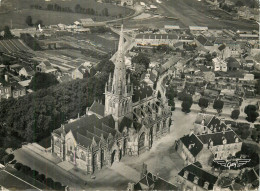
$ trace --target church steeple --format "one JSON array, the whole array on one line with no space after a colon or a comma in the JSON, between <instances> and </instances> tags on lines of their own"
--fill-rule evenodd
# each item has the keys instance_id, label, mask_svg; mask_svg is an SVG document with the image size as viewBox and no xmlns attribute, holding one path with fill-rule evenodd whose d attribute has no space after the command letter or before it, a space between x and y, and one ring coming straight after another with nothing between
<instances>
[{"instance_id":1,"label":"church steeple","mask_svg":"<svg viewBox=\"0 0 260 191\"><path fill-rule=\"evenodd\" d=\"M126 76L125 55L124 47L124 43L123 24L121 27L119 42L118 46L118 50L116 54L116 58L114 62L115 66L113 77L112 81L110 75L109 78L105 91L105 115L109 115L112 114L115 120L119 122L120 122L123 117L127 116L131 118L132 104L132 100L133 90L132 85L130 81L130 77L129 75L127 80Z\"/></svg>"},{"instance_id":2,"label":"church steeple","mask_svg":"<svg viewBox=\"0 0 260 191\"><path fill-rule=\"evenodd\" d=\"M122 95L124 92L126 84L126 71L124 53L124 40L123 29L123 25L121 26L120 37L118 47L118 49L115 61L115 66L113 78L113 82L112 84L114 87L115 94L120 95Z\"/></svg>"}]
</instances>

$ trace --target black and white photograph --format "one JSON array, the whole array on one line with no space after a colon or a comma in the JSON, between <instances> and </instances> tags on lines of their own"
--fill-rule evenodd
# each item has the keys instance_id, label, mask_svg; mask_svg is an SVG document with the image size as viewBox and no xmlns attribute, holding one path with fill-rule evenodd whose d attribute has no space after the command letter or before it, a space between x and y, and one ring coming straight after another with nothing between
<instances>
[{"instance_id":1,"label":"black and white photograph","mask_svg":"<svg viewBox=\"0 0 260 191\"><path fill-rule=\"evenodd\" d=\"M260 0L0 0L0 191L159 191L259 191L260 161Z\"/></svg>"}]
</instances>

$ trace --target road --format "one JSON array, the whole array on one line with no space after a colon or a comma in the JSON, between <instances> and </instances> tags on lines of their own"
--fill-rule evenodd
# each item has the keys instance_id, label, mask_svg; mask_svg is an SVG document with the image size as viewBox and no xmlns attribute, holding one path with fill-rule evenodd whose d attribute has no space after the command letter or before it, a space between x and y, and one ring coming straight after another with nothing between
<instances>
[{"instance_id":1,"label":"road","mask_svg":"<svg viewBox=\"0 0 260 191\"><path fill-rule=\"evenodd\" d=\"M163 18L154 18L142 20L137 20L129 19L124 21L124 25L129 28L141 28L145 26L153 28L162 28L166 25L178 25L183 28L187 28L189 26L207 26L213 29L219 29L226 28L224 29L245 30L258 30L258 25L252 21L244 20L233 20L232 17L221 11L217 11L217 14L223 15L223 19L216 19L216 13L209 11L208 4L203 1L189 0L167 0L169 1L164 1L160 4L154 3L158 8L158 13L164 16L179 18L179 20L174 20ZM144 2L148 3L147 1Z\"/></svg>"},{"instance_id":2,"label":"road","mask_svg":"<svg viewBox=\"0 0 260 191\"><path fill-rule=\"evenodd\" d=\"M39 173L51 178L55 181L61 182L64 185L69 185L73 187L74 188L80 189L85 188L81 186L85 183L70 173L65 171L62 169L57 165L51 162L37 154L30 150L26 148L21 148L19 149L14 151L15 159L16 161L28 166L33 170L35 170L39 172Z\"/></svg>"}]
</instances>

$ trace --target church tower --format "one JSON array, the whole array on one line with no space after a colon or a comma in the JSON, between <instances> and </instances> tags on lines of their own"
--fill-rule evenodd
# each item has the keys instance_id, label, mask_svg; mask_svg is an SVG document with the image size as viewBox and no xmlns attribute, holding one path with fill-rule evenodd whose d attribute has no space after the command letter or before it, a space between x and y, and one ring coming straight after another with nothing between
<instances>
[{"instance_id":1,"label":"church tower","mask_svg":"<svg viewBox=\"0 0 260 191\"><path fill-rule=\"evenodd\" d=\"M131 118L132 118L132 103L133 87L130 80L130 76L129 74L127 78L126 76L126 69L125 62L124 47L123 26L122 24L121 29L117 55L116 53L115 63L114 61L115 67L113 77L111 80L111 74L110 74L108 82L106 83L105 92L105 116L112 114L113 117L116 122L120 123L124 116Z\"/></svg>"}]
</instances>

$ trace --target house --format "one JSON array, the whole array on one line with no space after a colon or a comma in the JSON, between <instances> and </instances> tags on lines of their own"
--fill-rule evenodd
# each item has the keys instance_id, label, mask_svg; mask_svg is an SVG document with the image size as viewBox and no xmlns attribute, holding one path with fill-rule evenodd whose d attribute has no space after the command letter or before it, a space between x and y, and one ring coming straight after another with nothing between
<instances>
[{"instance_id":1,"label":"house","mask_svg":"<svg viewBox=\"0 0 260 191\"><path fill-rule=\"evenodd\" d=\"M200 35L195 38L195 42L198 47L200 47L204 48L209 51L212 52L215 50L214 44L208 39L204 36L202 35Z\"/></svg>"},{"instance_id":2,"label":"house","mask_svg":"<svg viewBox=\"0 0 260 191\"><path fill-rule=\"evenodd\" d=\"M73 70L72 71L71 75L72 79L83 79L85 74L87 73L90 74L93 64L89 62L85 62L78 67Z\"/></svg>"},{"instance_id":3,"label":"house","mask_svg":"<svg viewBox=\"0 0 260 191\"><path fill-rule=\"evenodd\" d=\"M72 81L73 80L71 76L72 75L66 74L65 74L61 76L58 76L57 80L61 83L66 82Z\"/></svg>"},{"instance_id":4,"label":"house","mask_svg":"<svg viewBox=\"0 0 260 191\"><path fill-rule=\"evenodd\" d=\"M204 170L199 162L195 162L195 163L189 165L183 168L178 174L182 179L184 181L183 186L183 190L194 190L198 191L211 190L215 190L216 185L217 183L218 177Z\"/></svg>"},{"instance_id":5,"label":"house","mask_svg":"<svg viewBox=\"0 0 260 191\"><path fill-rule=\"evenodd\" d=\"M80 19L80 21L83 27L89 26L93 26L95 22L94 22L92 18L87 18L85 19Z\"/></svg>"},{"instance_id":6,"label":"house","mask_svg":"<svg viewBox=\"0 0 260 191\"><path fill-rule=\"evenodd\" d=\"M196 161L200 161L207 166L208 161L213 155L214 159L226 159L231 156L235 156L235 154L241 150L242 145L242 141L234 131L229 128L221 132L216 132L208 134L195 135L194 133L190 133L190 134L183 137L177 142L177 151L184 160L189 163L192 163Z\"/></svg>"},{"instance_id":7,"label":"house","mask_svg":"<svg viewBox=\"0 0 260 191\"><path fill-rule=\"evenodd\" d=\"M240 63L237 61L238 60L233 57L229 57L224 61L226 61L228 70L231 71L236 71L240 69Z\"/></svg>"},{"instance_id":8,"label":"house","mask_svg":"<svg viewBox=\"0 0 260 191\"><path fill-rule=\"evenodd\" d=\"M137 46L152 46L167 45L173 47L173 45L177 42L178 38L179 37L175 34L152 34L154 33L148 34L149 33L145 34L140 34L136 35L135 41Z\"/></svg>"},{"instance_id":9,"label":"house","mask_svg":"<svg viewBox=\"0 0 260 191\"><path fill-rule=\"evenodd\" d=\"M127 189L127 191L147 190L168 190L175 191L180 190L175 185L163 179L157 175L155 175L150 172L145 172L141 178L139 182L135 183L129 183Z\"/></svg>"},{"instance_id":10,"label":"house","mask_svg":"<svg viewBox=\"0 0 260 191\"><path fill-rule=\"evenodd\" d=\"M53 67L49 61L43 61L38 65L36 67L36 72L48 73L56 75L55 74L57 73L57 69L53 68Z\"/></svg>"},{"instance_id":11,"label":"house","mask_svg":"<svg viewBox=\"0 0 260 191\"><path fill-rule=\"evenodd\" d=\"M32 68L28 66L25 66L19 70L19 76L30 77L32 77L35 73L35 72Z\"/></svg>"},{"instance_id":12,"label":"house","mask_svg":"<svg viewBox=\"0 0 260 191\"><path fill-rule=\"evenodd\" d=\"M212 60L215 73L217 71L227 72L227 62L223 60L218 57L217 57L213 59Z\"/></svg>"},{"instance_id":13,"label":"house","mask_svg":"<svg viewBox=\"0 0 260 191\"><path fill-rule=\"evenodd\" d=\"M153 87L154 83L156 83L157 75L158 75L157 71L153 70L150 69L150 67L147 71L147 73L143 74L141 77L141 82L146 82L147 84L148 85L152 87Z\"/></svg>"},{"instance_id":14,"label":"house","mask_svg":"<svg viewBox=\"0 0 260 191\"><path fill-rule=\"evenodd\" d=\"M0 83L0 102L2 98L3 99L7 99L12 96L12 92L11 87L10 85L5 85L4 87L4 85Z\"/></svg>"},{"instance_id":15,"label":"house","mask_svg":"<svg viewBox=\"0 0 260 191\"><path fill-rule=\"evenodd\" d=\"M221 44L217 49L217 52L219 56L222 60L224 60L229 57L231 56L231 52L229 48L229 46L228 48L225 44Z\"/></svg>"},{"instance_id":16,"label":"house","mask_svg":"<svg viewBox=\"0 0 260 191\"><path fill-rule=\"evenodd\" d=\"M9 67L11 71L17 73L18 75L19 71L24 67L22 65L18 64L12 64L14 65L10 65Z\"/></svg>"},{"instance_id":17,"label":"house","mask_svg":"<svg viewBox=\"0 0 260 191\"><path fill-rule=\"evenodd\" d=\"M21 85L17 82L13 82L15 83L11 83L12 95L13 98L16 98L21 97L25 95L26 95L26 88Z\"/></svg>"}]
</instances>

